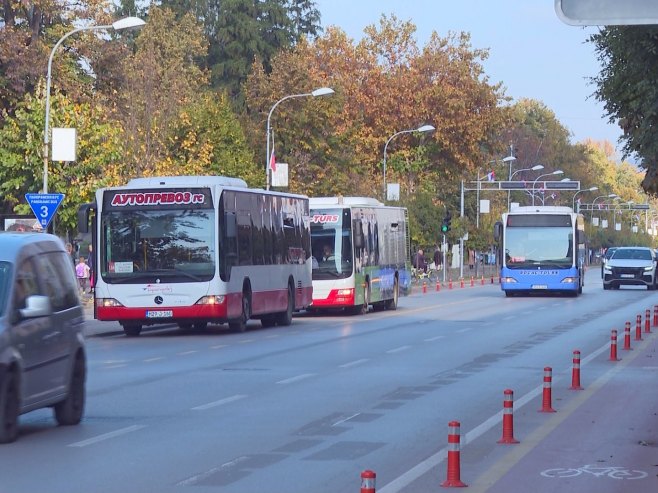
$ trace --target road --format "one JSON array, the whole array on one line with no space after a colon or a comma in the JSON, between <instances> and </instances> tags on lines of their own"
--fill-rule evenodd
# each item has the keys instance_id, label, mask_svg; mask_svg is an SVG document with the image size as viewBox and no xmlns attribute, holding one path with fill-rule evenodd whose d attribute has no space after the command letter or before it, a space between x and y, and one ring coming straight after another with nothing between
<instances>
[{"instance_id":1,"label":"road","mask_svg":"<svg viewBox=\"0 0 658 493\"><path fill-rule=\"evenodd\" d=\"M445 456L449 421L462 423L461 477L471 490L496 492L502 484L535 484L549 468L580 467L598 460L594 451L590 461L569 463L569 455L535 457L538 441L568 422L580 400L593 402L603 397L592 389L609 379L628 389L615 365L628 365L648 351L622 351L624 324L658 303L656 293L634 288L603 292L598 270L591 269L581 298L543 297L505 298L497 285L483 285L421 290L401 300L399 310L356 316L296 316L292 326L263 329L254 321L245 334L230 333L225 327L212 327L207 332L187 333L171 327L146 331L138 338L124 338L117 325L89 320L87 413L81 426L57 428L48 409L22 416L19 441L0 447L0 493L118 492L327 493L358 491L361 471L369 469L377 473L377 492L435 492L446 478ZM521 445L499 445L504 389L514 391L514 434ZM631 463L608 464L648 472L633 483L633 492L656 492L656 460L645 465L638 457ZM656 413L655 381L658 365L655 359L650 364L635 362L640 381L653 382L652 396L639 401ZM537 412L542 406L544 367L552 367L554 414ZM583 392L569 390L574 349L581 350ZM568 478L550 485L563 491L607 491L600 482L588 489ZM618 328L620 362L608 362L611 331ZM566 435L556 449L579 449ZM626 491L617 479L609 479L613 491ZM655 344L654 332L635 344ZM583 430L592 423L574 422L573 428ZM519 466L532 457L532 467ZM620 433L612 431L608 442Z\"/></svg>"}]
</instances>

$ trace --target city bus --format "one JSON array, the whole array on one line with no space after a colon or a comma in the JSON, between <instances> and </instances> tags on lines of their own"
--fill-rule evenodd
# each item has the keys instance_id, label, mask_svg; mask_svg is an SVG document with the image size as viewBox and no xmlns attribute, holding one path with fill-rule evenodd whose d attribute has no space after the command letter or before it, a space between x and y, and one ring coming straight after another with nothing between
<instances>
[{"instance_id":1,"label":"city bus","mask_svg":"<svg viewBox=\"0 0 658 493\"><path fill-rule=\"evenodd\" d=\"M497 222L494 228L494 236L498 244L499 260L501 267L501 287L507 296L536 292L557 292L576 296L582 292L586 259L586 241L583 216L568 207L550 206L523 206L502 214L502 222Z\"/></svg>"},{"instance_id":2,"label":"city bus","mask_svg":"<svg viewBox=\"0 0 658 493\"><path fill-rule=\"evenodd\" d=\"M107 321L119 321L127 336L138 336L145 325L176 323L182 328L204 329L208 323L219 324L227 322L231 330L244 331L249 318L260 319L262 326L291 325L293 312L309 307L312 301L309 201L307 196L250 189L242 179L214 176L177 176L132 179L127 185L97 190L94 202L82 205L78 212L78 226L81 233L87 233L91 224L95 281L95 319Z\"/></svg>"},{"instance_id":3,"label":"city bus","mask_svg":"<svg viewBox=\"0 0 658 493\"><path fill-rule=\"evenodd\" d=\"M370 305L377 311L386 309L393 310L397 308L399 296L408 294L411 285L410 264L410 241L407 210L403 208L386 206L375 199L363 197L338 197L310 198L313 299L311 311L342 309L353 314L366 314Z\"/></svg>"}]
</instances>

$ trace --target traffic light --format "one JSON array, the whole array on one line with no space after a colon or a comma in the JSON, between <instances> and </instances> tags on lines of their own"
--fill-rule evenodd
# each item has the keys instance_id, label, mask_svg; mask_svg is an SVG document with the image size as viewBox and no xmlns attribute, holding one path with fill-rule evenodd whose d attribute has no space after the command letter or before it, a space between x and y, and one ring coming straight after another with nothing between
<instances>
[{"instance_id":1,"label":"traffic light","mask_svg":"<svg viewBox=\"0 0 658 493\"><path fill-rule=\"evenodd\" d=\"M449 210L446 210L446 211L441 227L441 231L442 233L446 233L450 230L451 226L451 214Z\"/></svg>"}]
</instances>

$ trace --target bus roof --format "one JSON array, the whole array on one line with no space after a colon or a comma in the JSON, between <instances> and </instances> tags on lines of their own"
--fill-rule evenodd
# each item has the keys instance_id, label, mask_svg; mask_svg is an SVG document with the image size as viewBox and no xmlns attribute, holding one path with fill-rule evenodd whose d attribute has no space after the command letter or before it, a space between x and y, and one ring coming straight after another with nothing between
<instances>
[{"instance_id":1,"label":"bus roof","mask_svg":"<svg viewBox=\"0 0 658 493\"><path fill-rule=\"evenodd\" d=\"M149 188L161 186L167 187L202 186L211 186L215 185L240 188L247 188L247 183L243 180L239 178L220 176L208 176L183 176L149 177L135 178L130 180L126 187L135 188L140 187Z\"/></svg>"},{"instance_id":2,"label":"bus roof","mask_svg":"<svg viewBox=\"0 0 658 493\"><path fill-rule=\"evenodd\" d=\"M310 207L331 206L383 206L385 205L376 199L367 197L350 197L337 196L333 197L311 197L309 200Z\"/></svg>"},{"instance_id":3,"label":"bus roof","mask_svg":"<svg viewBox=\"0 0 658 493\"><path fill-rule=\"evenodd\" d=\"M508 214L530 214L535 213L554 214L558 214L573 213L572 207L562 206L520 206L512 209Z\"/></svg>"}]
</instances>

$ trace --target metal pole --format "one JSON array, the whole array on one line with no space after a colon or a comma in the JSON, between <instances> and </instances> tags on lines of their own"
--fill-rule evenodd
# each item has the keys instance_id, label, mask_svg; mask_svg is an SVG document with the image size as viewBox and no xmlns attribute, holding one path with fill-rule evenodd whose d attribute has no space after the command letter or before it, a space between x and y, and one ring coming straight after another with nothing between
<instances>
[{"instance_id":1,"label":"metal pole","mask_svg":"<svg viewBox=\"0 0 658 493\"><path fill-rule=\"evenodd\" d=\"M479 225L480 205L480 190L481 186L480 181L480 171L478 168L478 173L476 199L477 200L476 207L476 228L479 229Z\"/></svg>"},{"instance_id":2,"label":"metal pole","mask_svg":"<svg viewBox=\"0 0 658 493\"><path fill-rule=\"evenodd\" d=\"M460 279L463 279L464 242L464 238L462 233L460 231L460 257L459 261L460 265ZM464 182L462 179L461 183L460 202L460 218L464 218Z\"/></svg>"}]
</instances>

